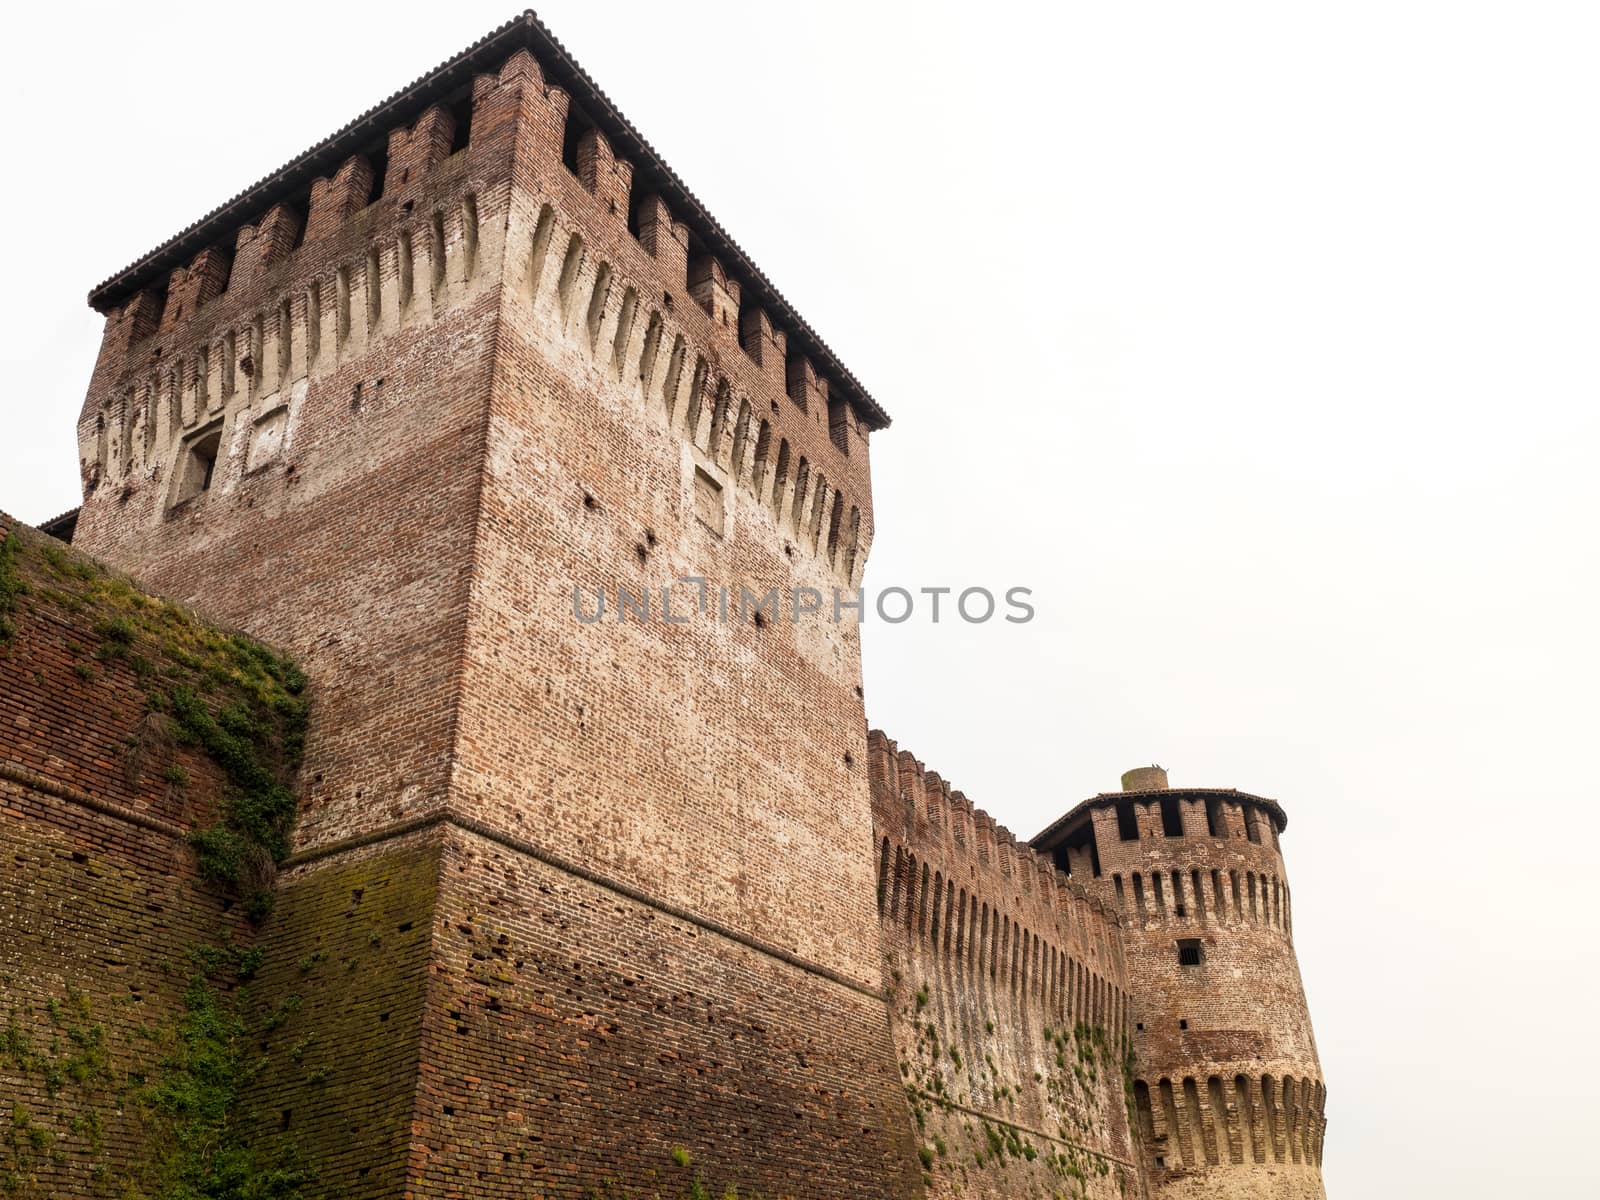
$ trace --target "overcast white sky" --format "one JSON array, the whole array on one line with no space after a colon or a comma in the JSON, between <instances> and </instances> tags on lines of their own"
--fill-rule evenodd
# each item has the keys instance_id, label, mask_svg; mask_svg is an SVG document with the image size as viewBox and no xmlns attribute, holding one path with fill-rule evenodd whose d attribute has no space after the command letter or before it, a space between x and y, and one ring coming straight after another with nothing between
<instances>
[{"instance_id":1,"label":"overcast white sky","mask_svg":"<svg viewBox=\"0 0 1600 1200\"><path fill-rule=\"evenodd\" d=\"M561 2L540 14L897 419L873 444L878 529L868 586L1030 585L1040 616L1029 626L869 625L864 636L870 717L1024 837L1131 766L1159 760L1179 784L1241 787L1283 799L1299 952L1330 1092L1325 1174L1334 1199L1594 1195L1597 940L1591 918L1600 795L1591 775L1596 717L1600 400L1600 9L1544 3L922 5ZM0 506L34 522L78 503L73 426L99 338L86 289L512 14L500 4L337 6L280 1L270 6L31 6L10 12L0 83L8 98Z\"/></svg>"}]
</instances>

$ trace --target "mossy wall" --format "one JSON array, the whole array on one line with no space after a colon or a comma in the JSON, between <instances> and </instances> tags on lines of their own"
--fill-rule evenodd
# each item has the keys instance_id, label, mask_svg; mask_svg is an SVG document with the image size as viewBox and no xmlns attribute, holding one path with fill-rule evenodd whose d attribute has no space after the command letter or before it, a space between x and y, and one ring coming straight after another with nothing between
<instances>
[{"instance_id":1,"label":"mossy wall","mask_svg":"<svg viewBox=\"0 0 1600 1200\"><path fill-rule=\"evenodd\" d=\"M433 829L285 869L279 877L274 908L256 941L263 953L253 1015L264 1065L245 1097L257 1120L250 1137L297 1152L316 1166L316 1178L304 1186L305 1197L392 1197L402 1194L418 1074L418 1058L439 872L439 830ZM276 1013L290 1013L291 1019L271 1028Z\"/></svg>"},{"instance_id":2,"label":"mossy wall","mask_svg":"<svg viewBox=\"0 0 1600 1200\"><path fill-rule=\"evenodd\" d=\"M878 881L878 911L891 1018L902 1086L917 1129L919 1163L929 1195L1068 1200L1124 1200L1143 1196L1132 1111L1129 1009L1118 920L909 754L875 731L869 740Z\"/></svg>"},{"instance_id":3,"label":"mossy wall","mask_svg":"<svg viewBox=\"0 0 1600 1200\"><path fill-rule=\"evenodd\" d=\"M185 1011L183 992L195 969L189 949L210 943L230 924L223 897L198 885L191 852L179 838L101 816L9 779L0 779L0 840L6 859L0 874L0 1116L0 1197L116 1197L144 1194L151 1132L139 1095L158 1080Z\"/></svg>"},{"instance_id":4,"label":"mossy wall","mask_svg":"<svg viewBox=\"0 0 1600 1200\"><path fill-rule=\"evenodd\" d=\"M7 856L0 885L0 1195L177 1199L267 1197L294 1200L305 1177L292 1147L249 1145L244 1089L262 1068L254 974L265 958L253 938L293 814L292 781L305 712L298 672L270 649L206 623L54 541L0 517L0 838ZM287 1030L293 1012L272 1017Z\"/></svg>"},{"instance_id":5,"label":"mossy wall","mask_svg":"<svg viewBox=\"0 0 1600 1200\"><path fill-rule=\"evenodd\" d=\"M1087 1020L1058 1024L1047 1012L1041 996L966 982L930 956L906 951L904 944L887 958L893 980L891 1007L903 1085L919 1134L919 1156L929 1196L1122 1200L1142 1195L1130 1134L1126 1081L1129 1042L1124 1036Z\"/></svg>"}]
</instances>

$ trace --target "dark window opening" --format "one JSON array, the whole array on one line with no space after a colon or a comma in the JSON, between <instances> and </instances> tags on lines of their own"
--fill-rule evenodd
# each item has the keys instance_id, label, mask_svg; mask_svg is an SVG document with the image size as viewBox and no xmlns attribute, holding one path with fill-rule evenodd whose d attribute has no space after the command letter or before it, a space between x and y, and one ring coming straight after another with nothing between
<instances>
[{"instance_id":1,"label":"dark window opening","mask_svg":"<svg viewBox=\"0 0 1600 1200\"><path fill-rule=\"evenodd\" d=\"M762 362L765 349L762 343L760 322L753 317L757 306L747 301L742 290L737 318L737 340L741 349L747 357L758 363Z\"/></svg>"},{"instance_id":2,"label":"dark window opening","mask_svg":"<svg viewBox=\"0 0 1600 1200\"><path fill-rule=\"evenodd\" d=\"M1189 967L1202 965L1203 960L1202 942L1198 939L1182 939L1177 942L1179 966Z\"/></svg>"},{"instance_id":3,"label":"dark window opening","mask_svg":"<svg viewBox=\"0 0 1600 1200\"><path fill-rule=\"evenodd\" d=\"M1132 801L1122 801L1117 803L1116 810L1119 838L1124 841L1137 841L1139 836L1137 820Z\"/></svg>"},{"instance_id":4,"label":"dark window opening","mask_svg":"<svg viewBox=\"0 0 1600 1200\"><path fill-rule=\"evenodd\" d=\"M447 105L455 123L449 153L453 155L469 146L471 125L473 110L473 99L472 92L469 87L462 96Z\"/></svg>"},{"instance_id":5,"label":"dark window opening","mask_svg":"<svg viewBox=\"0 0 1600 1200\"><path fill-rule=\"evenodd\" d=\"M566 122L564 130L562 156L564 165L575 175L579 175L578 145L584 135L594 126L594 122L577 106L569 104Z\"/></svg>"},{"instance_id":6,"label":"dark window opening","mask_svg":"<svg viewBox=\"0 0 1600 1200\"><path fill-rule=\"evenodd\" d=\"M372 170L372 177L369 195L366 199L369 204L381 198L384 193L387 169L387 141L384 140L368 150L367 154Z\"/></svg>"},{"instance_id":7,"label":"dark window opening","mask_svg":"<svg viewBox=\"0 0 1600 1200\"><path fill-rule=\"evenodd\" d=\"M195 437L187 444L177 484L177 492L174 499L174 504L181 504L191 500L210 489L213 479L220 447L221 427L220 422Z\"/></svg>"},{"instance_id":8,"label":"dark window opening","mask_svg":"<svg viewBox=\"0 0 1600 1200\"><path fill-rule=\"evenodd\" d=\"M289 205L295 216L295 231L291 241L290 252L297 250L304 244L308 222L307 217L309 210L309 196L299 197Z\"/></svg>"},{"instance_id":9,"label":"dark window opening","mask_svg":"<svg viewBox=\"0 0 1600 1200\"><path fill-rule=\"evenodd\" d=\"M1053 858L1056 866L1070 876L1080 875L1084 864L1084 852L1088 853L1088 866L1092 876L1098 878L1102 873L1092 819L1084 819L1053 851Z\"/></svg>"},{"instance_id":10,"label":"dark window opening","mask_svg":"<svg viewBox=\"0 0 1600 1200\"><path fill-rule=\"evenodd\" d=\"M1180 1031L1187 1031L1189 1026L1187 1019L1180 1019L1179 1024Z\"/></svg>"},{"instance_id":11,"label":"dark window opening","mask_svg":"<svg viewBox=\"0 0 1600 1200\"><path fill-rule=\"evenodd\" d=\"M1180 803L1177 797L1165 796L1160 799L1160 807L1164 836L1170 838L1182 837L1184 833Z\"/></svg>"},{"instance_id":12,"label":"dark window opening","mask_svg":"<svg viewBox=\"0 0 1600 1200\"><path fill-rule=\"evenodd\" d=\"M1208 835L1214 838L1220 838L1225 836L1225 826L1222 818L1221 801L1215 798L1208 798L1205 803Z\"/></svg>"},{"instance_id":13,"label":"dark window opening","mask_svg":"<svg viewBox=\"0 0 1600 1200\"><path fill-rule=\"evenodd\" d=\"M75 508L57 517L39 525L38 529L42 532L65 543L71 544L80 509ZM98 420L103 424L103 416Z\"/></svg>"},{"instance_id":14,"label":"dark window opening","mask_svg":"<svg viewBox=\"0 0 1600 1200\"><path fill-rule=\"evenodd\" d=\"M1259 815L1255 809L1246 807L1245 812L1246 833L1249 841L1258 844L1262 841L1259 824Z\"/></svg>"},{"instance_id":15,"label":"dark window opening","mask_svg":"<svg viewBox=\"0 0 1600 1200\"><path fill-rule=\"evenodd\" d=\"M801 367L802 360L798 358L790 358L786 364L786 393L802 411L807 411L808 406L806 372Z\"/></svg>"}]
</instances>

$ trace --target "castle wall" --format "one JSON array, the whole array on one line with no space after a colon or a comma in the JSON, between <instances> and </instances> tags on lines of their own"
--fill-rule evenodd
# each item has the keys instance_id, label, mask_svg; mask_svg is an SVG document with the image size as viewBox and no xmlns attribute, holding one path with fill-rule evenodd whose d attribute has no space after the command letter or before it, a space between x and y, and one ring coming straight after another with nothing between
<instances>
[{"instance_id":1,"label":"castle wall","mask_svg":"<svg viewBox=\"0 0 1600 1200\"><path fill-rule=\"evenodd\" d=\"M157 1036L173 1029L182 1016L190 948L206 941L228 919L221 899L198 885L191 853L179 834L127 819L92 804L94 797L55 777L25 782L7 770L0 774L0 839L7 860L0 874L0 1048L0 1184L9 1196L80 1197L121 1194L111 1189L136 1176L147 1155L147 1130L125 1096L128 1073L149 1070L164 1049ZM115 744L84 741L101 753L116 753Z\"/></svg>"},{"instance_id":2,"label":"castle wall","mask_svg":"<svg viewBox=\"0 0 1600 1200\"><path fill-rule=\"evenodd\" d=\"M1131 1116L1128 997L1119 919L983 812L875 730L870 752L880 927L901 1076L917 1122L928 1191L934 1195L1123 1197L1142 1195Z\"/></svg>"},{"instance_id":3,"label":"castle wall","mask_svg":"<svg viewBox=\"0 0 1600 1200\"><path fill-rule=\"evenodd\" d=\"M1326 1097L1292 939L1292 907L1274 813L1265 803L1230 791L1136 791L1089 809L1100 870L1097 878L1078 855L1074 875L1121 913L1137 1056L1135 1102L1155 1196L1267 1197L1307 1200L1324 1196L1320 1170ZM1183 962L1179 943L1189 943L1199 961Z\"/></svg>"},{"instance_id":4,"label":"castle wall","mask_svg":"<svg viewBox=\"0 0 1600 1200\"><path fill-rule=\"evenodd\" d=\"M783 363L770 344L758 365L726 327L682 292L684 262L653 257L627 227L626 210L591 192L561 158L565 97L542 86L536 64L524 55L479 91L479 112L503 104L517 113L517 178L507 243L505 291L462 702L461 809L475 817L872 986L880 968L861 936L871 928L872 867L860 848L870 842L857 623L825 613L791 622L783 610L739 614L737 593L816 588L846 587L853 569L816 521L839 506L857 510L870 529L865 439L844 453L830 441L824 404L803 410L785 390ZM756 452L763 442L813 466L804 497ZM651 604L646 618L617 609L618 588ZM660 614L661 588L675 585L674 613L691 618L675 625ZM586 625L574 613L575 589L588 616L609 593L604 618ZM715 522L701 508L707 478L719 490ZM705 579L709 612L693 612L699 590L681 577ZM722 588L730 589L726 621L717 614Z\"/></svg>"},{"instance_id":5,"label":"castle wall","mask_svg":"<svg viewBox=\"0 0 1600 1200\"><path fill-rule=\"evenodd\" d=\"M305 1190L307 1197L372 1198L404 1195L414 1130L426 1000L430 986L441 863L442 828L436 824L399 837L289 860L279 873L273 911L258 934L265 962L254 985L263 1064L246 1097L253 1117L248 1136L258 1144L291 1149L316 1170ZM271 1014L288 1003L294 1019L275 1027Z\"/></svg>"}]
</instances>

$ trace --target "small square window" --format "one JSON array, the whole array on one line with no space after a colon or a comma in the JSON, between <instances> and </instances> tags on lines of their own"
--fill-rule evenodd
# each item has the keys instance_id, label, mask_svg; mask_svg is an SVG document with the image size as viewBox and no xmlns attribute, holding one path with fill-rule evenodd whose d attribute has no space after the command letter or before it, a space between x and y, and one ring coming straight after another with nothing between
<instances>
[{"instance_id":1,"label":"small square window","mask_svg":"<svg viewBox=\"0 0 1600 1200\"><path fill-rule=\"evenodd\" d=\"M1180 1031L1187 1031L1189 1027L1187 1019L1180 1019L1179 1024Z\"/></svg>"},{"instance_id":2,"label":"small square window","mask_svg":"<svg viewBox=\"0 0 1600 1200\"><path fill-rule=\"evenodd\" d=\"M1177 942L1179 965L1185 967L1200 966L1203 961L1202 942L1198 939L1182 939Z\"/></svg>"}]
</instances>

